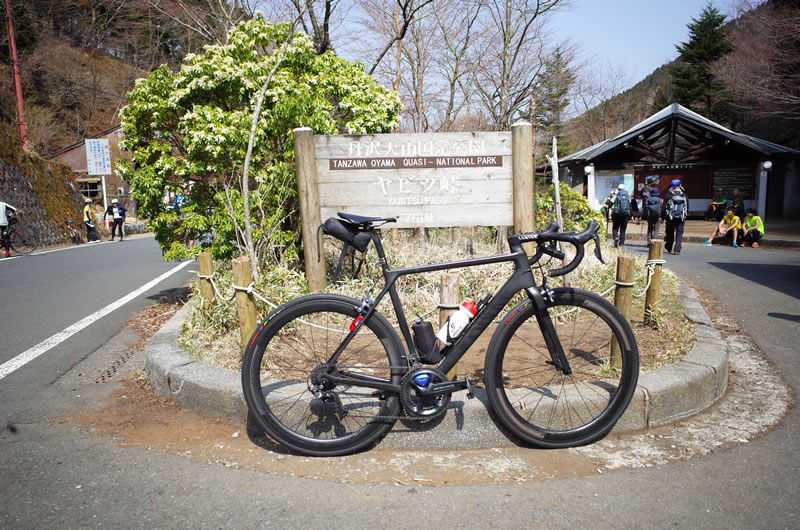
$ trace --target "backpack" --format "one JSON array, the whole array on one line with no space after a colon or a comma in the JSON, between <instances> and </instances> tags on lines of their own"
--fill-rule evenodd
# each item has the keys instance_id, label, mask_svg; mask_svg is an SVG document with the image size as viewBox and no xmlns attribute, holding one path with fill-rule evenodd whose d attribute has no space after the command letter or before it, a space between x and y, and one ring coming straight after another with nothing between
<instances>
[{"instance_id":1,"label":"backpack","mask_svg":"<svg viewBox=\"0 0 800 530\"><path fill-rule=\"evenodd\" d=\"M678 220L685 221L687 214L687 204L686 197L681 193L674 193L668 201L666 211L666 216L668 220Z\"/></svg>"},{"instance_id":2,"label":"backpack","mask_svg":"<svg viewBox=\"0 0 800 530\"><path fill-rule=\"evenodd\" d=\"M631 215L631 210L630 197L627 191L620 189L614 202L614 213L624 215Z\"/></svg>"},{"instance_id":3,"label":"backpack","mask_svg":"<svg viewBox=\"0 0 800 530\"><path fill-rule=\"evenodd\" d=\"M661 199L657 196L653 196L647 198L645 207L646 217L651 218L656 218L660 216L661 204Z\"/></svg>"}]
</instances>

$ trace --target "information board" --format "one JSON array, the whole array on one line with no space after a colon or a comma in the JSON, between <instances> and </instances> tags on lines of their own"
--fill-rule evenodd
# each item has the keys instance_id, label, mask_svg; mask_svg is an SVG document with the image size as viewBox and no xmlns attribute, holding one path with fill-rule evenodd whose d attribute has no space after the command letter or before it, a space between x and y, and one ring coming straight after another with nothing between
<instances>
[{"instance_id":1,"label":"information board","mask_svg":"<svg viewBox=\"0 0 800 530\"><path fill-rule=\"evenodd\" d=\"M110 151L109 143L108 139L85 139L85 146L87 161L87 171L89 175L108 175L112 174Z\"/></svg>"},{"instance_id":2,"label":"information board","mask_svg":"<svg viewBox=\"0 0 800 530\"><path fill-rule=\"evenodd\" d=\"M466 133L347 135L315 136L316 165L319 190L321 218L335 217L338 211L368 216L396 217L398 221L391 227L505 226L513 224L512 190L512 145L510 132Z\"/></svg>"},{"instance_id":3,"label":"information board","mask_svg":"<svg viewBox=\"0 0 800 530\"><path fill-rule=\"evenodd\" d=\"M723 167L723 168L713 168L713 190L712 195L716 195L717 188L722 188L725 197L729 198L733 197L735 188L738 188L744 199L747 200L755 198L755 179L756 169L751 167Z\"/></svg>"}]
</instances>

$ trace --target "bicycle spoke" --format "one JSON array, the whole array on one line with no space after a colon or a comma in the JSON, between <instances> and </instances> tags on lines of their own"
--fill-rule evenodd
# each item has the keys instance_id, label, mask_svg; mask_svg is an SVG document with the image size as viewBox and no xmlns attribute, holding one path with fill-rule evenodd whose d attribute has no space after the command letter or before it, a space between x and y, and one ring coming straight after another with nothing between
<instances>
[{"instance_id":1,"label":"bicycle spoke","mask_svg":"<svg viewBox=\"0 0 800 530\"><path fill-rule=\"evenodd\" d=\"M499 368L493 368L492 384L502 387L503 400L496 404L501 416L506 409L523 423L510 423L510 429L532 443L558 447L571 445L570 441L591 437L595 431L602 434L612 423L606 419L612 410L618 410L620 386L628 361L624 361L622 366L612 366L611 349L612 339L618 332L608 324L616 313L609 309L607 318L603 318L605 301L587 303L586 295L565 292L562 302L556 302L547 310L553 315L559 315L563 318L551 317L556 333L554 340L559 341L571 369L571 374L565 374L555 368L535 317L535 310L531 308L511 322L511 327L502 346L502 352L494 363L487 362L487 369L500 362ZM633 387L629 379L625 386L628 401ZM496 396L490 392L490 400Z\"/></svg>"}]
</instances>

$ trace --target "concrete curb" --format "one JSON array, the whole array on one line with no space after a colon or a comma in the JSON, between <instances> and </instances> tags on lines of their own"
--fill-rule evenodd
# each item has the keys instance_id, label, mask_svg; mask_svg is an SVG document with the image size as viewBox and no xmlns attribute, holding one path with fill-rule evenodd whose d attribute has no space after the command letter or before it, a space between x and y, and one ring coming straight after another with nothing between
<instances>
[{"instance_id":1,"label":"concrete curb","mask_svg":"<svg viewBox=\"0 0 800 530\"><path fill-rule=\"evenodd\" d=\"M618 433L649 428L674 422L704 410L723 395L727 387L728 357L725 343L697 299L693 290L681 282L679 296L685 315L696 327L696 341L692 349L682 361L655 371L641 374L633 400L613 431ZM146 370L155 389L161 396L173 400L178 406L215 417L247 430L247 411L241 388L240 373L202 363L189 356L176 343L189 309L188 304L153 336L145 351ZM503 427L492 417L485 391L475 388L476 399L468 400L465 392L454 393L448 413L430 422L399 421L381 443L381 447L414 449L437 448L488 448L515 445L515 441L505 433Z\"/></svg>"}]
</instances>

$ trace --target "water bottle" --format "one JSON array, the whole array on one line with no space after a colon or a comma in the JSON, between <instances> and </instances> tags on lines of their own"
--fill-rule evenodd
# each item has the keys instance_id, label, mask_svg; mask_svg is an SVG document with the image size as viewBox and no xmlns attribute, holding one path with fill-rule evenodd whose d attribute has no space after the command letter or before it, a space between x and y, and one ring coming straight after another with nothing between
<instances>
[{"instance_id":1,"label":"water bottle","mask_svg":"<svg viewBox=\"0 0 800 530\"><path fill-rule=\"evenodd\" d=\"M465 301L460 306L458 312L450 316L445 324L437 334L437 338L443 343L448 346L452 344L453 340L460 335L470 321L477 313L477 309L475 303L471 301Z\"/></svg>"}]
</instances>

